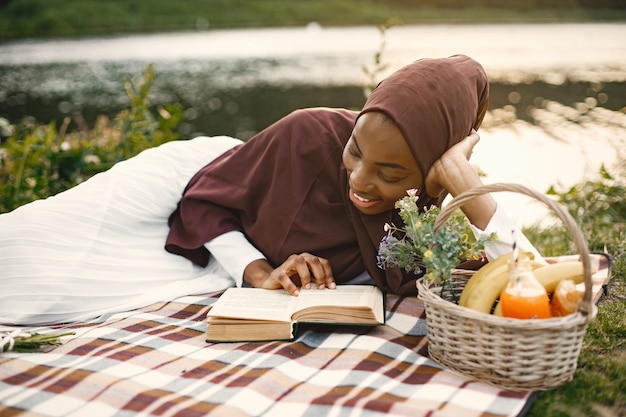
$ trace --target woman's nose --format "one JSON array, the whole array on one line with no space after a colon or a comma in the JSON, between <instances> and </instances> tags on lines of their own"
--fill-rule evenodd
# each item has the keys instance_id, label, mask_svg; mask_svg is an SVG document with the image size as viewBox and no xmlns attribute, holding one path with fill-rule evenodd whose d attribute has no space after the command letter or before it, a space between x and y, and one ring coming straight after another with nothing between
<instances>
[{"instance_id":1,"label":"woman's nose","mask_svg":"<svg viewBox=\"0 0 626 417\"><path fill-rule=\"evenodd\" d=\"M370 190L373 186L373 182L371 181L371 177L363 166L363 165L359 163L355 166L350 175L350 179L351 187L355 190L362 191L364 192Z\"/></svg>"}]
</instances>

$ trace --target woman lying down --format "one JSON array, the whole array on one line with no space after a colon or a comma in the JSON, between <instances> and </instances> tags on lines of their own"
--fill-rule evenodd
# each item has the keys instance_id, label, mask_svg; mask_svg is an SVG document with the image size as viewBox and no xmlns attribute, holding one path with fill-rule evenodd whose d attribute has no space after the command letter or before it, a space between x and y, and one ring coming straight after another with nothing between
<instances>
[{"instance_id":1,"label":"woman lying down","mask_svg":"<svg viewBox=\"0 0 626 417\"><path fill-rule=\"evenodd\" d=\"M246 142L223 136L171 142L146 151L56 196L30 203L0 216L0 323L14 325L49 324L87 320L106 313L124 311L186 295L220 291L228 287L246 285L264 288L283 288L296 297L300 288L314 285L332 290L335 286L350 283L373 284L390 293L416 296L416 276L397 269L379 269L376 259L378 245L385 234L384 223L399 223L394 203L410 189L417 189L421 208L439 205L445 192L453 196L482 183L468 160L479 138L477 132L487 108L489 84L482 66L467 56L459 55L441 59L422 59L405 66L380 83L360 111L328 108L300 109L279 120ZM482 195L461 207L478 234L497 232L506 239L513 226L490 195ZM509 250L511 243L503 239L486 248L491 258ZM520 232L516 235L521 250L534 250Z\"/></svg>"}]
</instances>

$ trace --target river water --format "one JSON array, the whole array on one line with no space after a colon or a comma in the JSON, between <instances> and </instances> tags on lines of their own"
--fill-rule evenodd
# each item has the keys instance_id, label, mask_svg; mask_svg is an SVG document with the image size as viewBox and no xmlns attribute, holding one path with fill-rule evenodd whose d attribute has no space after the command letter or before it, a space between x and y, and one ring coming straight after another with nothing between
<instances>
[{"instance_id":1,"label":"river water","mask_svg":"<svg viewBox=\"0 0 626 417\"><path fill-rule=\"evenodd\" d=\"M363 87L377 81L399 67L421 57L439 57L462 53L473 57L483 64L491 80L491 103L473 159L485 176L485 182L509 181L522 183L545 192L552 184L565 188L585 179L593 179L602 163L610 167L623 161L626 148L626 24L440 25L394 27L383 33L373 27L325 28L313 23L303 28L247 30L229 30L125 36L74 40L32 40L0 44L0 117L15 122L26 116L45 122L78 113L90 123L99 114L113 114L128 105L123 86L124 77L139 77L149 63L155 66L157 76L150 95L153 104L180 102L185 106L187 121L180 128L184 137L200 134L228 134L246 139L292 109L310 106L360 107L364 101ZM546 211L515 195L496 196L518 222L528 224L546 217ZM375 70L374 55L384 42L382 62L387 66L370 78L363 69Z\"/></svg>"}]
</instances>

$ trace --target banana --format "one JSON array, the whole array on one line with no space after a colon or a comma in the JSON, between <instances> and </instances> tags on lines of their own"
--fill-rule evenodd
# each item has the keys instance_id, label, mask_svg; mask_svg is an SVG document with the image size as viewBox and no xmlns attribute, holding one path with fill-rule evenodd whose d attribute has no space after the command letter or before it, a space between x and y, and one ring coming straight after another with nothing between
<instances>
[{"instance_id":1,"label":"banana","mask_svg":"<svg viewBox=\"0 0 626 417\"><path fill-rule=\"evenodd\" d=\"M508 263L513 257L513 253L510 252L497 258L481 267L467 282L461 294L459 301L459 306L466 306L466 303L470 295L479 282L481 282L496 272L497 270L499 274L503 266L508 272ZM533 259L534 255L530 252L521 252L519 255L520 259Z\"/></svg>"},{"instance_id":2,"label":"banana","mask_svg":"<svg viewBox=\"0 0 626 417\"><path fill-rule=\"evenodd\" d=\"M549 294L555 291L556 288L559 283L564 280L572 280L576 284L580 283L584 281L584 268L582 262L578 261L569 261L565 262L550 264L538 267L539 268L533 270L533 273L539 282L546 290ZM494 316L502 316L502 307L500 302L498 302L495 307L493 313ZM597 271L592 270L591 273L595 273Z\"/></svg>"},{"instance_id":3,"label":"banana","mask_svg":"<svg viewBox=\"0 0 626 417\"><path fill-rule=\"evenodd\" d=\"M502 307L501 303L498 301L496 305L492 314L495 316L503 317Z\"/></svg>"},{"instance_id":4,"label":"banana","mask_svg":"<svg viewBox=\"0 0 626 417\"><path fill-rule=\"evenodd\" d=\"M474 310L486 313L490 313L493 304L507 284L509 279L509 263L500 265L488 275L482 278L471 290L466 301L465 306ZM534 271L545 265L536 261L530 261L531 267Z\"/></svg>"},{"instance_id":5,"label":"banana","mask_svg":"<svg viewBox=\"0 0 626 417\"><path fill-rule=\"evenodd\" d=\"M560 281L567 279L573 280L577 284L583 282L584 278L584 269L582 261L569 261L549 264L534 270L533 272L536 278L544 287L548 293L552 293ZM596 272L592 270L592 274Z\"/></svg>"}]
</instances>

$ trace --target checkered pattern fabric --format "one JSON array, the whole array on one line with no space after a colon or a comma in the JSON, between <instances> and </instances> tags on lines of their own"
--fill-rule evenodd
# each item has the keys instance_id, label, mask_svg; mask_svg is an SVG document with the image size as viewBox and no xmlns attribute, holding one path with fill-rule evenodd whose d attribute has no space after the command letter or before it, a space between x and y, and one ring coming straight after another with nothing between
<instances>
[{"instance_id":1,"label":"checkered pattern fabric","mask_svg":"<svg viewBox=\"0 0 626 417\"><path fill-rule=\"evenodd\" d=\"M63 345L44 353L0 353L0 415L67 416L190 416L211 415L222 416L381 416L395 415L444 417L518 416L531 399L531 394L507 392L476 382L442 369L427 357L427 344L423 305L418 299L387 296L387 325L374 327L311 325L300 325L297 340L286 342L240 343L207 343L204 338L206 313L219 294L191 296L129 312L105 317L98 322L34 330L43 331L75 330L76 335L63 339Z\"/></svg>"}]
</instances>

